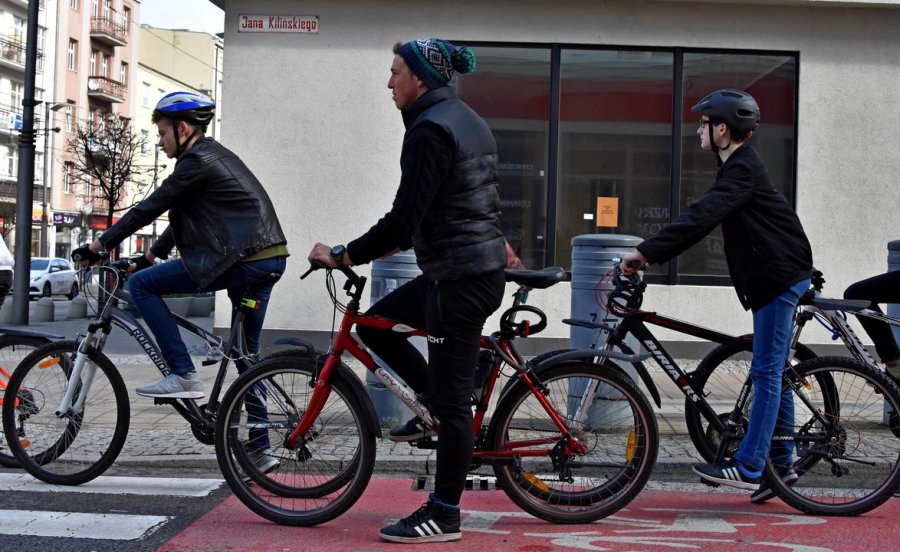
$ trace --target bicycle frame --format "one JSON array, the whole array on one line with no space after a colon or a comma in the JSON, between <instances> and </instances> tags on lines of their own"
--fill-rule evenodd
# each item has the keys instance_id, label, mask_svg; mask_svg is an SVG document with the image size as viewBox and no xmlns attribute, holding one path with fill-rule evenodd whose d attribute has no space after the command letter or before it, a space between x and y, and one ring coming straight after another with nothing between
<instances>
[{"instance_id":1,"label":"bicycle frame","mask_svg":"<svg viewBox=\"0 0 900 552\"><path fill-rule=\"evenodd\" d=\"M630 352L625 344L625 337L632 334L651 354L654 360L685 396L693 402L707 420L718 432L726 433L728 429L705 399L702 394L693 388L691 380L686 372L681 368L646 325L654 325L708 341L730 346L741 350L752 351L752 337L735 336L673 318L661 315L655 312L638 310L627 315L613 328L602 324L594 324L596 328L609 330L609 336L603 350L611 351L614 346L621 346L624 352ZM633 364L658 406L660 403L659 391L646 369L640 361ZM745 401L749 395L750 385L748 380L739 394L739 401Z\"/></svg>"},{"instance_id":2,"label":"bicycle frame","mask_svg":"<svg viewBox=\"0 0 900 552\"><path fill-rule=\"evenodd\" d=\"M333 341L317 378L309 406L285 442L288 449L299 448L303 436L308 434L329 396L331 389L329 382L332 374L339 364L342 354L346 351L359 360L367 370L375 374L381 382L417 415L437 427L437 423L426 408L417 400L415 392L375 363L373 358L350 334L352 327L359 326L393 331L410 336L426 336L426 330L375 315L359 314L359 302L367 278L357 276L347 268L341 268L342 272L348 277L348 283L344 288L351 298L344 313L339 330ZM540 383L535 382L527 369L523 368L521 357L512 344L512 338L498 333L491 336L481 336L480 347L493 350L498 353L487 379L473 418L473 432L477 442L489 401L504 361L516 370L521 381L529 388L566 440L570 451L584 454L584 446L571 436L566 424L554 410L540 391ZM554 438L547 439L507 443L507 449L502 451L475 450L474 456L477 460L488 462L493 459L500 461L509 461L516 456L547 456L548 450L521 450L528 447L555 442ZM582 394L583 399L575 416L576 420L585 421L596 389L590 386ZM515 295L514 307L519 306L527 296L527 289L521 288Z\"/></svg>"},{"instance_id":3,"label":"bicycle frame","mask_svg":"<svg viewBox=\"0 0 900 552\"><path fill-rule=\"evenodd\" d=\"M61 417L80 414L91 386L96 368L93 364L87 365L87 352L92 349L102 352L114 324L130 334L164 377L171 372L155 342L144 326L131 315L119 307L120 301L131 303L130 295L122 289L116 289L110 296L97 322L89 324L87 333L79 342L67 388L55 415ZM184 318L174 313L176 324L185 331L205 342L209 351L222 351L223 355L210 395L205 413L195 399L155 399L156 404L170 404L186 420L193 426L207 429L212 421L208 413L215 413L224 382L229 361L247 357L242 327L244 311L239 308L227 341ZM233 353L237 353L237 357L229 357ZM204 365L216 362L204 361Z\"/></svg>"}]
</instances>

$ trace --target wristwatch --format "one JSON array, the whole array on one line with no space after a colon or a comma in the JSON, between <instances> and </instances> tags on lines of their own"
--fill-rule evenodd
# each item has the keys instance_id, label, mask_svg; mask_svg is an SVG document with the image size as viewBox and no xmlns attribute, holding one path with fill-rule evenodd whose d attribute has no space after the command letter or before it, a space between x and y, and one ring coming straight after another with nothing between
<instances>
[{"instance_id":1,"label":"wristwatch","mask_svg":"<svg viewBox=\"0 0 900 552\"><path fill-rule=\"evenodd\" d=\"M338 267L344 266L344 257L346 253L346 247L343 245L336 245L331 249L330 254L332 258Z\"/></svg>"}]
</instances>

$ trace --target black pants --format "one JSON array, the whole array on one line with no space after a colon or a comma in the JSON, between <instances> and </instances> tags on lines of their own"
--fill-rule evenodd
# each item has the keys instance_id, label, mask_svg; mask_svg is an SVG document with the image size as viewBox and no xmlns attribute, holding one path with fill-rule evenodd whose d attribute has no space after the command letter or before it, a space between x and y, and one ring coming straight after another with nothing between
<instances>
[{"instance_id":1,"label":"black pants","mask_svg":"<svg viewBox=\"0 0 900 552\"><path fill-rule=\"evenodd\" d=\"M432 282L420 276L382 298L368 312L428 330L428 363L405 337L392 332L357 327L357 332L364 344L372 350L417 393L428 392L430 410L440 422L440 435L438 440L435 481L435 496L446 504L459 504L473 452L472 407L472 381L476 367L481 333L486 319L500 306L505 288L505 275L501 270L461 280Z\"/></svg>"},{"instance_id":2,"label":"black pants","mask_svg":"<svg viewBox=\"0 0 900 552\"><path fill-rule=\"evenodd\" d=\"M845 299L859 299L872 301L871 309L881 312L878 303L900 303L900 271L893 271L857 282L848 287L844 294ZM891 326L885 323L869 319L861 318L860 321L866 331L873 341L878 355L882 362L888 362L900 359L900 350L891 330Z\"/></svg>"}]
</instances>

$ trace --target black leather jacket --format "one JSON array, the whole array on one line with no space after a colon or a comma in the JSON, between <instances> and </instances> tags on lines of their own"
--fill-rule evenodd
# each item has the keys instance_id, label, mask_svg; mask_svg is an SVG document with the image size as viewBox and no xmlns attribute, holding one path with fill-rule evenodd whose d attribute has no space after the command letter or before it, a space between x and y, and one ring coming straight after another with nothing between
<instances>
[{"instance_id":1,"label":"black leather jacket","mask_svg":"<svg viewBox=\"0 0 900 552\"><path fill-rule=\"evenodd\" d=\"M726 257L734 286L745 309L756 309L766 305L794 284L810 276L812 268L812 254L810 245L798 217L785 198L771 183L768 172L754 148L747 142L732 153L719 170L714 185L671 224L666 226L653 237L636 247L651 263L658 264L668 261L699 241L721 223Z\"/></svg>"},{"instance_id":2,"label":"black leather jacket","mask_svg":"<svg viewBox=\"0 0 900 552\"><path fill-rule=\"evenodd\" d=\"M176 245L187 270L199 288L204 289L237 262L266 248L287 243L271 201L259 181L236 155L214 140L204 137L177 158L174 171L152 194L131 209L99 238L104 247L111 249L139 229L149 224L165 212L169 211L169 226L151 250L158 257L165 258Z\"/></svg>"}]
</instances>

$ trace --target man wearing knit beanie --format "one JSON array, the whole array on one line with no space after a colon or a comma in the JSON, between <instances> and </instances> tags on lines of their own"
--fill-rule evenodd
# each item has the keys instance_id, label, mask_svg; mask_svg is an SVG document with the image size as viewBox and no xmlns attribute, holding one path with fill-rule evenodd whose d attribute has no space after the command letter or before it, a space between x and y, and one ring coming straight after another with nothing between
<instances>
[{"instance_id":1,"label":"man wearing knit beanie","mask_svg":"<svg viewBox=\"0 0 900 552\"><path fill-rule=\"evenodd\" d=\"M394 543L455 541L461 538L459 504L473 453L472 386L484 321L500 306L505 287L506 247L500 224L496 141L486 123L447 86L455 73L470 73L476 66L473 52L433 37L396 44L388 87L406 128L400 157L401 181L390 211L363 235L344 246L315 245L308 258L331 268L343 265L362 264L412 246L423 274L382 298L367 312L416 327L424 327L428 333L428 361L399 333L357 326L360 339L413 389L430 411L389 432L393 441L431 440L439 432L434 490L425 505L411 515L380 531L380 538Z\"/></svg>"}]
</instances>

